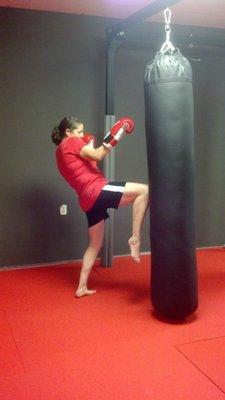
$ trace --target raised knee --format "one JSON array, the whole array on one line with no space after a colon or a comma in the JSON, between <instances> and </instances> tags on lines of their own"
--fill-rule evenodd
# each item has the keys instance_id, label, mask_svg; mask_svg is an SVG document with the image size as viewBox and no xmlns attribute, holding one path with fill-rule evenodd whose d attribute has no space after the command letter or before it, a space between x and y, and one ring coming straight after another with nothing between
<instances>
[{"instance_id":1,"label":"raised knee","mask_svg":"<svg viewBox=\"0 0 225 400\"><path fill-rule=\"evenodd\" d=\"M147 199L149 195L149 188L147 184L140 184L137 192L136 197L140 197L139 196L143 199Z\"/></svg>"},{"instance_id":2,"label":"raised knee","mask_svg":"<svg viewBox=\"0 0 225 400\"><path fill-rule=\"evenodd\" d=\"M143 188L142 193L146 196L150 195L149 194L149 186L147 184L143 184Z\"/></svg>"}]
</instances>

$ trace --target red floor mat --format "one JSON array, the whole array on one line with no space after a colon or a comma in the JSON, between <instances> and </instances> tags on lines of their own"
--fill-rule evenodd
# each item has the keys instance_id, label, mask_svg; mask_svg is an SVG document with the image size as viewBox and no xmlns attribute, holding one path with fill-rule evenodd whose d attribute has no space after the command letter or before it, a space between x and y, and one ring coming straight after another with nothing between
<instances>
[{"instance_id":1,"label":"red floor mat","mask_svg":"<svg viewBox=\"0 0 225 400\"><path fill-rule=\"evenodd\" d=\"M73 352L70 357L70 365L64 362L64 357L56 364L43 369L37 364L37 369L25 375L4 379L0 378L1 395L4 400L43 400L97 400L141 400L185 400L200 400L224 400L224 394L197 369L176 350L172 348L165 349L151 348L145 349L141 340L139 346L131 347L132 342L128 343L123 351L114 344L110 352L108 343L103 344L99 353L99 345L90 352L83 349L84 358L80 358L81 354L78 350L78 356Z\"/></svg>"},{"instance_id":2,"label":"red floor mat","mask_svg":"<svg viewBox=\"0 0 225 400\"><path fill-rule=\"evenodd\" d=\"M25 372L22 361L19 354L9 325L6 317L5 312L0 312L0 376L7 376L19 374Z\"/></svg>"},{"instance_id":3,"label":"red floor mat","mask_svg":"<svg viewBox=\"0 0 225 400\"><path fill-rule=\"evenodd\" d=\"M198 342L181 345L177 347L184 355L212 381L225 392L225 337L217 338L199 341Z\"/></svg>"},{"instance_id":4,"label":"red floor mat","mask_svg":"<svg viewBox=\"0 0 225 400\"><path fill-rule=\"evenodd\" d=\"M113 269L95 268L91 277L90 285L98 290L96 295L80 299L74 299L73 294L79 271L76 265L8 271L0 273L0 307L2 350L0 355L5 364L0 371L0 397L4 400L159 400L225 400L223 376L225 363L224 342L215 338L225 336L224 313L224 276L225 252L217 251L198 252L200 301L199 308L195 316L182 323L165 322L153 315L150 301L149 284L149 256L143 257L140 265L130 262L128 257L115 258ZM201 350L199 346L204 346L206 333L212 344ZM216 370L215 366L218 353L221 358ZM206 352L211 358L207 359L201 358ZM188 348L196 343L196 349ZM209 366L210 362L213 366L213 372Z\"/></svg>"}]
</instances>

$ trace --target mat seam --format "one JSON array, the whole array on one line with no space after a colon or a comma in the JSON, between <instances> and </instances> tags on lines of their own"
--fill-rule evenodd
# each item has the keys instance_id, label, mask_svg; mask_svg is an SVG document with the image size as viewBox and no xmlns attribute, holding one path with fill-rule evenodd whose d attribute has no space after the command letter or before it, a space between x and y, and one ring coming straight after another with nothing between
<instances>
[{"instance_id":1,"label":"mat seam","mask_svg":"<svg viewBox=\"0 0 225 400\"><path fill-rule=\"evenodd\" d=\"M189 342L181 343L174 346L182 346L196 343L206 341L212 340L225 338L225 335L220 336L213 337L202 339L196 340Z\"/></svg>"},{"instance_id":2,"label":"mat seam","mask_svg":"<svg viewBox=\"0 0 225 400\"><path fill-rule=\"evenodd\" d=\"M176 346L174 346L177 351L185 358L203 375L215 386L224 394L225 394L225 391L217 384L203 371L187 356L175 345Z\"/></svg>"},{"instance_id":3,"label":"mat seam","mask_svg":"<svg viewBox=\"0 0 225 400\"><path fill-rule=\"evenodd\" d=\"M23 369L25 374L29 373L28 372L25 367L25 364L23 360L22 356L20 352L14 335L13 330L10 323L8 318L7 311L5 310L3 310L3 312L5 315L6 320L14 342L19 358Z\"/></svg>"}]
</instances>

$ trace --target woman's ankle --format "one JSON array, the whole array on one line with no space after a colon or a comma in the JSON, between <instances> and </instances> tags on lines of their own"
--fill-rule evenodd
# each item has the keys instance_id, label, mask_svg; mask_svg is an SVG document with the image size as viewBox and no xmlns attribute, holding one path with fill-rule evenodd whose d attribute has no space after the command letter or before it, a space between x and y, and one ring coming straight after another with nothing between
<instances>
[{"instance_id":1,"label":"woman's ankle","mask_svg":"<svg viewBox=\"0 0 225 400\"><path fill-rule=\"evenodd\" d=\"M140 235L132 235L129 239L129 241L128 239L129 244L135 244L141 240L141 239Z\"/></svg>"}]
</instances>

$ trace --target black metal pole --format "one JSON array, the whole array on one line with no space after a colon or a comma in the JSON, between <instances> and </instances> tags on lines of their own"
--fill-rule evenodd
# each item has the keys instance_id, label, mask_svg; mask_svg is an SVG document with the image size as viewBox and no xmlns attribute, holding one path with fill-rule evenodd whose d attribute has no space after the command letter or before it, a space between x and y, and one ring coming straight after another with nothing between
<instances>
[{"instance_id":1,"label":"black metal pole","mask_svg":"<svg viewBox=\"0 0 225 400\"><path fill-rule=\"evenodd\" d=\"M115 101L115 77L116 57L116 53L121 43L121 37L119 36L114 38L110 39L108 44L107 51L107 60L106 81L106 115L114 115Z\"/></svg>"},{"instance_id":2,"label":"black metal pole","mask_svg":"<svg viewBox=\"0 0 225 400\"><path fill-rule=\"evenodd\" d=\"M106 83L106 95L105 118L105 132L108 132L115 122L115 75L116 53L117 49L119 46L119 41L117 37L110 40L107 49L107 60ZM101 260L104 267L112 267L113 251L113 241L114 219L114 214L113 210L109 210L110 219L106 221L103 247ZM112 152L104 159L103 167L105 176L111 181L115 181L115 158L114 151L110 151Z\"/></svg>"}]
</instances>

